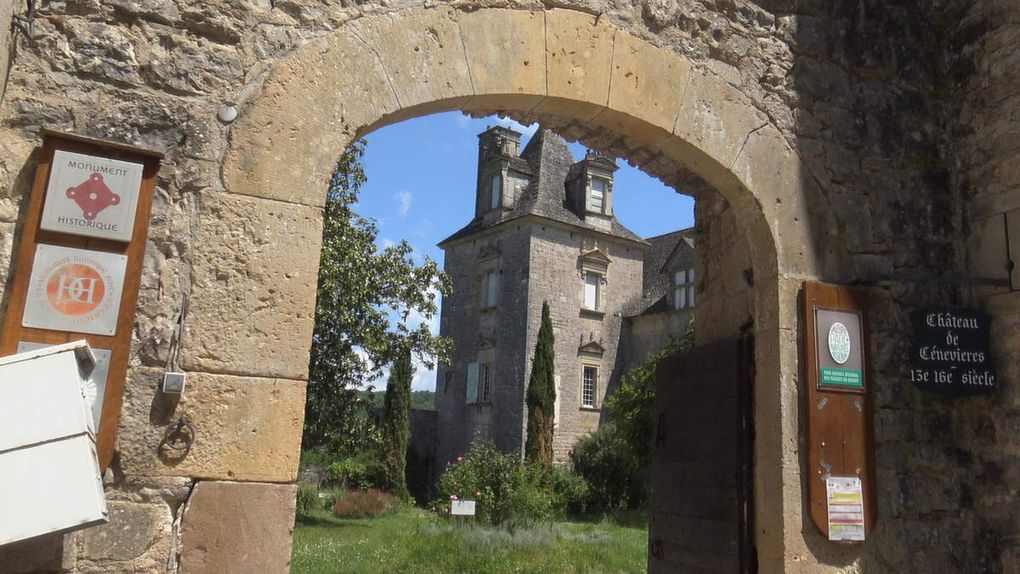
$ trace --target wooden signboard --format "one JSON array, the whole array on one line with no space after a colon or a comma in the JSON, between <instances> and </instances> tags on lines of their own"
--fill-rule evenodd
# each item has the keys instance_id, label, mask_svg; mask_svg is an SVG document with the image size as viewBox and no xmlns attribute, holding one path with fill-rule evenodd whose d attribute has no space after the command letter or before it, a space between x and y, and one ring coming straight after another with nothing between
<instances>
[{"instance_id":1,"label":"wooden signboard","mask_svg":"<svg viewBox=\"0 0 1020 574\"><path fill-rule=\"evenodd\" d=\"M805 379L808 443L808 496L811 516L818 529L830 540L842 542L862 542L874 526L877 512L871 383L869 369L867 322L863 297L848 287L805 282L803 296Z\"/></svg>"},{"instance_id":2,"label":"wooden signboard","mask_svg":"<svg viewBox=\"0 0 1020 574\"><path fill-rule=\"evenodd\" d=\"M911 321L913 325L913 344L911 352L911 380L921 390L948 396L960 397L994 392L998 387L997 375L992 363L990 340L991 317L976 310L968 309L922 309L911 312Z\"/></svg>"},{"instance_id":3,"label":"wooden signboard","mask_svg":"<svg viewBox=\"0 0 1020 574\"><path fill-rule=\"evenodd\" d=\"M100 361L94 375L98 431L97 444L101 468L105 469L112 459L119 419L155 182L162 157L161 153L44 129L42 149L14 258L14 272L0 342L0 356L85 338Z\"/></svg>"}]
</instances>

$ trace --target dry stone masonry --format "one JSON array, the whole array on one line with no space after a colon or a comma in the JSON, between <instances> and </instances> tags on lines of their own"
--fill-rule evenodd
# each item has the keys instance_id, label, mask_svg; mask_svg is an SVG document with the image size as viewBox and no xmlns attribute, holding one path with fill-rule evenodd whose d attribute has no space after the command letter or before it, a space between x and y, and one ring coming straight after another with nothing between
<instances>
[{"instance_id":1,"label":"dry stone masonry","mask_svg":"<svg viewBox=\"0 0 1020 574\"><path fill-rule=\"evenodd\" d=\"M1014 0L744 0L353 2L326 0L181 0L37 2L30 22L23 2L1 0L0 10L0 290L6 286L43 126L164 151L136 318L118 452L107 480L111 525L0 551L0 564L17 571L222 572L226 562L246 571L286 569L285 561L250 563L289 545L323 198L328 171L346 143L377 126L454 108L478 115L498 112L534 122L629 161L698 199L699 340L706 342L749 328L756 334L754 536L762 572L1014 572L1020 569L1020 389L1020 270L1020 171L1016 166L1020 102L1020 8ZM805 279L857 285L867 294L875 392L878 526L864 546L835 546L820 537L804 510L805 466L798 293ZM979 307L992 316L992 346L1001 389L990 395L953 401L919 392L909 381L910 311L931 307ZM164 403L155 393L182 298L190 295L181 362L195 383L178 405ZM196 444L184 461L167 463L156 450L167 424L186 411L197 432ZM239 538L210 524L207 516L231 512L237 524L265 524L257 537ZM232 123L216 118L225 105L240 111ZM254 497L262 504L225 504Z\"/></svg>"}]
</instances>

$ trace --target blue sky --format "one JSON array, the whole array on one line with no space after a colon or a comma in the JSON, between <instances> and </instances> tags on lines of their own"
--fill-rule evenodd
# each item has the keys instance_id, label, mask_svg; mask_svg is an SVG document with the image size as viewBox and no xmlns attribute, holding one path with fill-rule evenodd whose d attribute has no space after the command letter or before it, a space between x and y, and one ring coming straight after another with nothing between
<instances>
[{"instance_id":1,"label":"blue sky","mask_svg":"<svg viewBox=\"0 0 1020 574\"><path fill-rule=\"evenodd\" d=\"M474 191L477 157L477 135L491 125L500 124L525 132L521 149L537 128L496 117L473 119L456 111L414 119L383 128L368 135L364 164L368 180L363 189L356 209L361 215L375 220L379 229L378 242L384 246L405 239L413 246L417 258L429 257L442 263L443 253L435 244L470 221L474 211ZM640 236L649 237L693 225L693 199L680 195L659 181L628 165L621 159L614 186L614 209L618 219ZM419 365L413 384L415 390L433 390L436 376ZM578 159L584 157L585 147L573 142L570 149ZM437 331L439 321L437 316L431 326ZM376 387L384 386L384 381L376 381Z\"/></svg>"}]
</instances>

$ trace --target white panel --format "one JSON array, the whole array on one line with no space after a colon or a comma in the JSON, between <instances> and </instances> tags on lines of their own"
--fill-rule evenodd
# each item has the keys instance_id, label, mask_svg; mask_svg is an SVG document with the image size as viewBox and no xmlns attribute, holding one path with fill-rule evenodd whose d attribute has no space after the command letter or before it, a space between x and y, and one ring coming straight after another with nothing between
<instances>
[{"instance_id":1,"label":"white panel","mask_svg":"<svg viewBox=\"0 0 1020 574\"><path fill-rule=\"evenodd\" d=\"M91 349L96 361L95 367L85 383L85 394L87 402L91 405L92 424L93 432L97 435L100 425L102 408L112 353L109 349ZM17 349L19 353L50 347L50 345L39 343L20 341Z\"/></svg>"},{"instance_id":2,"label":"white panel","mask_svg":"<svg viewBox=\"0 0 1020 574\"><path fill-rule=\"evenodd\" d=\"M113 336L116 330L127 259L125 255L39 244L36 248L22 323L24 327Z\"/></svg>"},{"instance_id":3,"label":"white panel","mask_svg":"<svg viewBox=\"0 0 1020 574\"><path fill-rule=\"evenodd\" d=\"M128 162L58 150L54 154L52 171L49 180L45 204L40 224L42 229L87 236L126 241L131 241L143 170L142 164Z\"/></svg>"},{"instance_id":4,"label":"white panel","mask_svg":"<svg viewBox=\"0 0 1020 574\"><path fill-rule=\"evenodd\" d=\"M468 364L467 373L467 382L466 403L473 403L477 402L479 371L479 362L473 362Z\"/></svg>"},{"instance_id":5,"label":"white panel","mask_svg":"<svg viewBox=\"0 0 1020 574\"><path fill-rule=\"evenodd\" d=\"M48 533L72 530L106 522L107 510L93 441L89 435L82 434L55 441L0 453L0 545Z\"/></svg>"},{"instance_id":6,"label":"white panel","mask_svg":"<svg viewBox=\"0 0 1020 574\"><path fill-rule=\"evenodd\" d=\"M72 349L30 359L0 363L0 451L73 435L90 432L91 417L84 398L84 378L79 370L77 357ZM32 352L5 358L11 360L21 356L32 356Z\"/></svg>"},{"instance_id":7,"label":"white panel","mask_svg":"<svg viewBox=\"0 0 1020 574\"><path fill-rule=\"evenodd\" d=\"M470 516L474 516L475 512L476 502L472 500L453 500L451 503L451 515Z\"/></svg>"}]
</instances>

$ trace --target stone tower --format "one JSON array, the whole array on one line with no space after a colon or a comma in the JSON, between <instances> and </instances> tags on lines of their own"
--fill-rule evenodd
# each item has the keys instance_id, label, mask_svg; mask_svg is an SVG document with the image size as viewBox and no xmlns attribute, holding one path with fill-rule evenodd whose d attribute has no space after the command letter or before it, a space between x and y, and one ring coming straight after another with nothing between
<instances>
[{"instance_id":1,"label":"stone tower","mask_svg":"<svg viewBox=\"0 0 1020 574\"><path fill-rule=\"evenodd\" d=\"M616 220L612 206L615 162L592 151L581 161L576 161L562 138L547 130L538 130L523 152L519 152L521 133L495 126L480 134L475 216L470 223L440 243L445 252L445 269L453 281L452 293L443 299L440 331L456 344L448 365L440 365L437 373L438 453L439 466L465 452L474 437L490 439L504 452L521 452L526 438L525 393L544 300L549 302L555 337L557 400L554 446L556 462L565 462L576 438L598 427L605 393L620 377L618 357L623 306L641 297L643 256L648 244Z\"/></svg>"}]
</instances>

